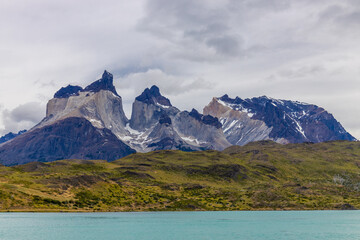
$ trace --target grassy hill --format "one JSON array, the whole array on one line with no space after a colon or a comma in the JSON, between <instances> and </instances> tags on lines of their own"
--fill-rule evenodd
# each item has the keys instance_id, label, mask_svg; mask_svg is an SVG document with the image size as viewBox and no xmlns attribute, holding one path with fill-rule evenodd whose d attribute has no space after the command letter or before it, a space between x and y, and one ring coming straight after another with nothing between
<instances>
[{"instance_id":1,"label":"grassy hill","mask_svg":"<svg viewBox=\"0 0 360 240\"><path fill-rule=\"evenodd\" d=\"M158 151L147 153L137 153L110 163L105 161L64 160L48 163L37 162L11 167L0 166L0 210L5 211L138 211L165 210L239 210L306 209L343 209L360 208L360 143L343 141L314 144L310 143L282 145L267 141L262 141L249 144L243 147L233 146L221 152L217 151L186 152L176 151Z\"/></svg>"}]
</instances>

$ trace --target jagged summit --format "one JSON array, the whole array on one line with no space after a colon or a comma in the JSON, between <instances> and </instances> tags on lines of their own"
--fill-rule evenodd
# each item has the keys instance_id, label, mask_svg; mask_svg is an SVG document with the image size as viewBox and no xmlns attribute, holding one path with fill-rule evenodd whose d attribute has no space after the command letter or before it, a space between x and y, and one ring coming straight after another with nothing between
<instances>
[{"instance_id":1,"label":"jagged summit","mask_svg":"<svg viewBox=\"0 0 360 240\"><path fill-rule=\"evenodd\" d=\"M231 98L227 95L229 94L224 94L226 95L222 95L224 96L217 98L223 101L225 101L231 103L235 100Z\"/></svg>"},{"instance_id":2,"label":"jagged summit","mask_svg":"<svg viewBox=\"0 0 360 240\"><path fill-rule=\"evenodd\" d=\"M72 96L79 96L80 92L93 92L95 93L100 91L101 90L107 90L112 92L116 95L119 96L117 93L115 88L113 84L113 75L107 71L105 70L102 76L102 78L94 82L89 85L84 89L82 87L78 86L69 85L65 87L63 87L54 94L54 98L68 98Z\"/></svg>"},{"instance_id":3,"label":"jagged summit","mask_svg":"<svg viewBox=\"0 0 360 240\"><path fill-rule=\"evenodd\" d=\"M164 114L170 117L176 115L179 111L177 108L172 106L169 99L161 95L160 91L158 87L154 85L150 89L146 88L135 100L132 107L132 113L130 121L130 128L140 131L151 128L155 123L156 125L163 114Z\"/></svg>"},{"instance_id":4,"label":"jagged summit","mask_svg":"<svg viewBox=\"0 0 360 240\"><path fill-rule=\"evenodd\" d=\"M154 85L150 88L151 89L147 88L142 92L142 94L137 97L136 98L137 101L143 102L149 104L159 104L165 106L172 106L169 99L161 95L159 88L155 85Z\"/></svg>"},{"instance_id":5,"label":"jagged summit","mask_svg":"<svg viewBox=\"0 0 360 240\"><path fill-rule=\"evenodd\" d=\"M67 98L71 96L78 96L79 94L79 92L83 91L83 88L79 86L68 85L67 87L63 87L54 94L54 98Z\"/></svg>"},{"instance_id":6,"label":"jagged summit","mask_svg":"<svg viewBox=\"0 0 360 240\"><path fill-rule=\"evenodd\" d=\"M219 98L218 99L229 104L245 104L249 101L251 101L251 99L246 99L244 100L240 98L237 95L235 98L231 98L226 94L221 97ZM261 98L263 97L259 97L259 99ZM268 97L263 96L266 98Z\"/></svg>"},{"instance_id":7,"label":"jagged summit","mask_svg":"<svg viewBox=\"0 0 360 240\"><path fill-rule=\"evenodd\" d=\"M35 128L43 127L54 123L60 120L71 117L78 117L88 119L94 127L101 128L108 128L117 136L126 133L125 126L128 121L122 107L122 99L116 92L113 82L113 75L105 70L102 76L102 78L92 83L84 89L78 86L68 86L59 90L55 95L55 97L48 102L46 110L46 116Z\"/></svg>"},{"instance_id":8,"label":"jagged summit","mask_svg":"<svg viewBox=\"0 0 360 240\"><path fill-rule=\"evenodd\" d=\"M229 104L231 104L242 105L243 107L248 106L250 107L257 104L260 104L264 106L268 103L272 103L272 105L276 105L280 107L284 107L292 110L297 109L302 106L305 105L313 105L307 103L296 101L287 100L279 99L272 98L265 95L257 97L242 99L237 96L235 98L231 98L226 94L221 97L217 98L218 99Z\"/></svg>"},{"instance_id":9,"label":"jagged summit","mask_svg":"<svg viewBox=\"0 0 360 240\"><path fill-rule=\"evenodd\" d=\"M200 114L197 110L193 108L189 115L190 116L203 123L207 125L216 126L214 127L218 128L218 129L222 127L222 124L219 122L217 117L214 117L210 115L206 115Z\"/></svg>"},{"instance_id":10,"label":"jagged summit","mask_svg":"<svg viewBox=\"0 0 360 240\"><path fill-rule=\"evenodd\" d=\"M101 90L108 90L112 92L116 95L119 96L117 93L115 88L113 84L113 75L107 71L105 70L102 76L102 78L94 82L86 87L83 91L98 92Z\"/></svg>"},{"instance_id":11,"label":"jagged summit","mask_svg":"<svg viewBox=\"0 0 360 240\"><path fill-rule=\"evenodd\" d=\"M17 133L10 132L1 137L0 138L0 144L3 143L4 143L11 140L12 139L26 132L28 130L22 130Z\"/></svg>"}]
</instances>

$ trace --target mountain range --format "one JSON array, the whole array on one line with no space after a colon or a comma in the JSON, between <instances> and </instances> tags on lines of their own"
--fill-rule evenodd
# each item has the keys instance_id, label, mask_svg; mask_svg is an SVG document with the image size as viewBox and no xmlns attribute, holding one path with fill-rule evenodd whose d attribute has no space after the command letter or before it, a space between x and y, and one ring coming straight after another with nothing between
<instances>
[{"instance_id":1,"label":"mountain range","mask_svg":"<svg viewBox=\"0 0 360 240\"><path fill-rule=\"evenodd\" d=\"M1 137L0 138L0 144L1 144L10 140L26 132L26 130L22 130L17 133L10 132Z\"/></svg>"},{"instance_id":2,"label":"mountain range","mask_svg":"<svg viewBox=\"0 0 360 240\"><path fill-rule=\"evenodd\" d=\"M49 162L61 159L104 159L110 161L123 157L136 152L148 152L158 150L174 150L193 151L213 149L222 150L232 145L244 145L250 142L264 140L270 140L281 143L321 142L335 140L356 141L329 112L319 106L294 101L273 99L265 96L248 99L231 98L227 95L220 97L214 97L201 113L194 109L190 111L182 111L171 104L170 100L161 94L157 85L145 89L133 102L131 118L127 118L123 110L122 101L113 84L113 75L105 70L101 78L84 88L70 85L62 88L54 94L54 98L48 102L45 117L42 121L28 131L12 138L0 138L5 140L0 145L0 163L6 165L16 165L34 161Z\"/></svg>"}]
</instances>

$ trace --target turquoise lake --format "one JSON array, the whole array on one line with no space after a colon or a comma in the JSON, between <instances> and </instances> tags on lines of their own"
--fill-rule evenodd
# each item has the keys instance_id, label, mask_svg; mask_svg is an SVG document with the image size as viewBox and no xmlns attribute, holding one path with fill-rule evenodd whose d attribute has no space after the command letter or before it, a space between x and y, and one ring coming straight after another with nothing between
<instances>
[{"instance_id":1,"label":"turquoise lake","mask_svg":"<svg viewBox=\"0 0 360 240\"><path fill-rule=\"evenodd\" d=\"M311 239L328 240L332 239L351 240L360 239L360 211L241 211L237 212L152 212L130 213L0 213L0 240L71 240L91 240L95 239L104 240L120 239L129 240L135 239L172 240L185 240L194 239L198 240L215 239L258 239L275 240L284 239L288 240L297 239L306 240Z\"/></svg>"}]
</instances>

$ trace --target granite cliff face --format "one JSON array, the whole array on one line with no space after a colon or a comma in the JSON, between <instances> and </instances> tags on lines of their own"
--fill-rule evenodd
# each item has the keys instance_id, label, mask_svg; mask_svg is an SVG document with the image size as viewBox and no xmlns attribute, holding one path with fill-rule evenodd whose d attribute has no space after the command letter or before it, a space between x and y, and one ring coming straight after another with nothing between
<instances>
[{"instance_id":1,"label":"granite cliff face","mask_svg":"<svg viewBox=\"0 0 360 240\"><path fill-rule=\"evenodd\" d=\"M159 120L159 121L153 128L151 132L148 137L152 139L152 143L147 146L153 150L176 150L176 149L184 151L192 151L201 150L202 148L189 144L181 137L179 135L177 131L175 130L170 117L164 114Z\"/></svg>"},{"instance_id":2,"label":"granite cliff face","mask_svg":"<svg viewBox=\"0 0 360 240\"><path fill-rule=\"evenodd\" d=\"M162 146L166 149L196 150L205 149L211 149L222 150L231 145L226 139L222 132L218 119L211 116L205 116L194 110L192 112L182 111L171 105L170 101L160 94L158 86L153 86L149 89L145 89L143 93L136 98L133 105L132 114L128 131L138 133L129 141L129 145L141 152L145 152L157 149Z\"/></svg>"},{"instance_id":3,"label":"granite cliff face","mask_svg":"<svg viewBox=\"0 0 360 240\"><path fill-rule=\"evenodd\" d=\"M265 96L243 100L237 97L234 99L230 98L226 95L219 98L214 98L204 109L204 114L209 114L213 116L218 117L223 126L222 127L228 141L235 145L243 145L249 142L269 139L281 143L319 142L334 140L347 140L352 141L357 140L349 134L333 116L322 108L315 105L286 100L281 100L269 98Z\"/></svg>"},{"instance_id":4,"label":"granite cliff face","mask_svg":"<svg viewBox=\"0 0 360 240\"><path fill-rule=\"evenodd\" d=\"M77 86L70 86L60 89L47 104L46 117L34 128L38 128L52 124L57 121L72 117L81 117L91 122L94 127L110 129L116 136L122 136L127 134L125 127L128 122L122 107L122 98L117 93L113 84L113 78L111 74L105 71L101 79L98 80L83 89Z\"/></svg>"},{"instance_id":5,"label":"granite cliff face","mask_svg":"<svg viewBox=\"0 0 360 240\"><path fill-rule=\"evenodd\" d=\"M113 84L113 78L111 74L105 71L101 78L88 86L84 89L78 86L69 86L60 89L48 103L46 111L46 116L42 121L27 132L0 146L0 163L10 165L24 163L34 161L52 161L60 159L74 158L89 159L103 159L111 161L135 152L133 149L121 141L121 137L127 135L128 131L124 129L128 121L122 107L122 99L117 93Z\"/></svg>"},{"instance_id":6,"label":"granite cliff face","mask_svg":"<svg viewBox=\"0 0 360 240\"><path fill-rule=\"evenodd\" d=\"M222 126L218 119L209 115L203 115L194 109L190 112L184 111L177 114L174 118L174 122L175 128L184 139L195 146L200 147L204 149L211 149L222 150L231 145L226 139L221 127Z\"/></svg>"},{"instance_id":7,"label":"granite cliff face","mask_svg":"<svg viewBox=\"0 0 360 240\"><path fill-rule=\"evenodd\" d=\"M148 88L145 89L142 94L135 98L135 102L133 103L131 119L130 120L130 127L138 131L143 131L151 127L158 122L161 116L165 114L165 115L172 116L176 115L180 110L175 107L171 106L170 100L161 95L158 87L153 85L150 89Z\"/></svg>"}]
</instances>

